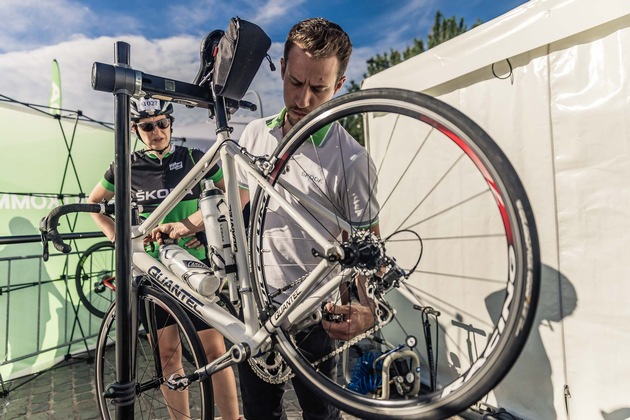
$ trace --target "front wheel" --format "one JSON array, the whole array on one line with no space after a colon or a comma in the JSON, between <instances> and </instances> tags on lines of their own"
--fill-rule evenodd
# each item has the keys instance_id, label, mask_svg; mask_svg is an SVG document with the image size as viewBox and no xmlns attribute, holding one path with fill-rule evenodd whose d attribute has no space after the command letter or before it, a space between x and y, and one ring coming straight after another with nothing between
<instances>
[{"instance_id":1,"label":"front wheel","mask_svg":"<svg viewBox=\"0 0 630 420\"><path fill-rule=\"evenodd\" d=\"M331 341L329 349L316 355L305 344L311 330L349 331L348 317L303 328L282 325L277 336L278 347L290 366L317 393L345 411L364 418L427 419L443 418L462 412L492 390L507 373L523 348L531 328L538 297L540 270L538 241L533 214L522 184L503 152L477 124L455 109L431 97L419 93L394 89L374 89L348 94L332 100L298 123L273 153L277 160L269 179L294 208L288 213L260 189L253 202L251 253L258 294L264 309L271 315L322 258L321 248L292 215L298 213L323 235L344 250L344 258L321 275L321 285L343 271L355 284L342 284L342 293L332 293L324 301L345 306L348 313L369 301L374 320L368 330L347 341ZM309 196L319 205L307 205ZM326 375L321 367L332 364Z\"/></svg>"},{"instance_id":2,"label":"front wheel","mask_svg":"<svg viewBox=\"0 0 630 420\"><path fill-rule=\"evenodd\" d=\"M143 325L136 335L135 370L134 374L136 380L134 413L136 418L181 418L214 419L212 387L208 380L193 382L184 392L168 390L165 383L173 374L186 375L207 364L206 356L197 334L190 320L183 310L169 297L162 292L149 286L141 285L138 291L138 311ZM111 390L109 385L116 382L116 360L115 356L116 332L116 307L114 303L106 313L98 336L96 352L96 376L97 398L100 412L103 419L115 419L115 409L114 400L106 395Z\"/></svg>"},{"instance_id":3,"label":"front wheel","mask_svg":"<svg viewBox=\"0 0 630 420\"><path fill-rule=\"evenodd\" d=\"M77 264L75 278L76 286L79 298L85 308L90 312L99 318L103 318L107 310L115 298L115 253L114 244L108 241L103 241L90 246L82 255Z\"/></svg>"}]
</instances>

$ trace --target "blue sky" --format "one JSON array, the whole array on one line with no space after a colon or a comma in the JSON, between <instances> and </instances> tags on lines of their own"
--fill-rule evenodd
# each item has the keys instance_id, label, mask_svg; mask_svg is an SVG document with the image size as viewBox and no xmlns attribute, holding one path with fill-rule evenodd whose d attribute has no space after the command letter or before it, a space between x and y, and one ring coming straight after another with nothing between
<instances>
[{"instance_id":1,"label":"blue sky","mask_svg":"<svg viewBox=\"0 0 630 420\"><path fill-rule=\"evenodd\" d=\"M316 1L294 0L195 0L173 1L155 0L150 2L130 0L1 0L0 13L3 18L0 34L0 93L23 102L46 104L50 90L50 66L53 58L59 60L62 76L63 108L80 109L93 118L112 121L111 95L91 91L90 71L93 61L111 63L113 59L113 44L121 39L131 44L132 66L146 72L185 81L193 80L198 64L198 46L203 35L214 29L225 29L230 18L237 15L262 27L272 39L271 57L278 63L286 33L294 23L306 17L321 16L337 22L349 33L354 45L354 51L347 74L349 79L359 81L366 68L365 61L374 55L409 45L413 38L426 38L438 9L446 16L462 17L469 27L478 20L487 22L526 2L522 0L406 0L356 1L342 0ZM264 114L276 113L281 105L279 72L272 74L263 66L252 86L266 102Z\"/></svg>"},{"instance_id":2,"label":"blue sky","mask_svg":"<svg viewBox=\"0 0 630 420\"><path fill-rule=\"evenodd\" d=\"M522 0L393 0L371 1L329 0L324 1L284 0L192 0L179 1L91 0L78 1L74 0L3 0L1 7L5 18L0 34L0 51L4 52L25 49L62 42L77 36L87 37L140 35L150 39L159 39L183 34L201 37L210 30L225 27L230 17L237 15L244 19L253 21L262 26L274 42L281 42L292 24L306 17L321 16L332 20L343 26L358 47L384 45L384 41L396 45L410 40L414 37L425 37L432 24L436 11L440 10L445 16L463 17L469 25L479 19L486 22L526 2Z\"/></svg>"}]
</instances>

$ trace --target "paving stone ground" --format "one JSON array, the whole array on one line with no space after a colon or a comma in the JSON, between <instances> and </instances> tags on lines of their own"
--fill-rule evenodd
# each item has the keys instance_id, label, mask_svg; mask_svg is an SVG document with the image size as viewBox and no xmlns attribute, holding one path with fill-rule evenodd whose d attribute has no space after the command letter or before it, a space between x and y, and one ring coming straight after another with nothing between
<instances>
[{"instance_id":1,"label":"paving stone ground","mask_svg":"<svg viewBox=\"0 0 630 420\"><path fill-rule=\"evenodd\" d=\"M0 420L22 419L43 420L95 420L100 418L96 400L96 390L94 382L94 365L77 358L62 363L51 369L29 377L20 378L13 381L4 383L4 388L0 387ZM289 420L302 419L301 411L295 393L292 389L288 389L285 395L285 411ZM351 420L358 418L346 415L344 419ZM242 413L242 406L239 400L239 407Z\"/></svg>"}]
</instances>

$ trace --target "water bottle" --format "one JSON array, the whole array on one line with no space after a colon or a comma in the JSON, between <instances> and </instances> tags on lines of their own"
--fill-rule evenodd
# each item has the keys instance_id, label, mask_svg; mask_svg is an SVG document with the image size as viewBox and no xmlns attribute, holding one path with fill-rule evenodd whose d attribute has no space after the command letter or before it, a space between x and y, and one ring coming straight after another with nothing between
<instances>
[{"instance_id":1,"label":"water bottle","mask_svg":"<svg viewBox=\"0 0 630 420\"><path fill-rule=\"evenodd\" d=\"M211 263L216 276L222 279L227 277L231 280L236 278L236 269L229 236L229 231L227 219L227 205L223 191L216 187L211 180L207 180L199 200L199 206L203 219L206 236L208 244L208 257Z\"/></svg>"},{"instance_id":2,"label":"water bottle","mask_svg":"<svg viewBox=\"0 0 630 420\"><path fill-rule=\"evenodd\" d=\"M196 291L202 295L209 298L214 298L217 290L220 284L220 280L214 275L210 268L194 257L181 247L175 244L159 246L159 258L161 262L183 281Z\"/></svg>"}]
</instances>

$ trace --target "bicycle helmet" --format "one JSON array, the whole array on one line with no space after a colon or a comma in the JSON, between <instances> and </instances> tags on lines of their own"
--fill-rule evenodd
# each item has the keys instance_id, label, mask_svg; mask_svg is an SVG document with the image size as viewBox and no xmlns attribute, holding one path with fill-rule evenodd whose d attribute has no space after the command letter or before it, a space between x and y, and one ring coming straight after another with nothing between
<instances>
[{"instance_id":1,"label":"bicycle helmet","mask_svg":"<svg viewBox=\"0 0 630 420\"><path fill-rule=\"evenodd\" d=\"M170 115L173 111L173 105L169 102L153 98L147 96L140 98L131 98L130 103L130 116L132 122L137 122L141 119L162 115Z\"/></svg>"}]
</instances>

